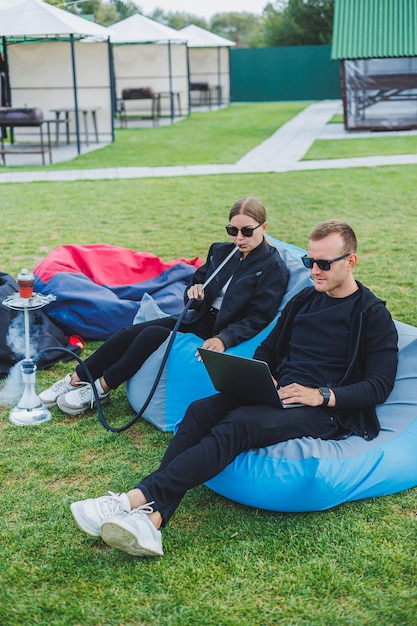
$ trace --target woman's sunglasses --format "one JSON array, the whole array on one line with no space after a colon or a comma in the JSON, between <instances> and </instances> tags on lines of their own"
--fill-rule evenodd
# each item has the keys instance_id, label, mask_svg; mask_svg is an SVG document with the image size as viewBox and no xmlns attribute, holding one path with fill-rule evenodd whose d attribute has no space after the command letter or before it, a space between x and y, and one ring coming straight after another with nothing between
<instances>
[{"instance_id":1,"label":"woman's sunglasses","mask_svg":"<svg viewBox=\"0 0 417 626\"><path fill-rule=\"evenodd\" d=\"M350 253L345 253L345 254L334 259L330 260L316 259L306 256L306 255L301 257L303 263L306 268L312 269L315 262L319 269L323 271L327 271L331 269L331 264L335 262L343 259L350 255Z\"/></svg>"},{"instance_id":2,"label":"woman's sunglasses","mask_svg":"<svg viewBox=\"0 0 417 626\"><path fill-rule=\"evenodd\" d=\"M254 230L255 230L264 224L259 224L258 226L254 227L244 227L240 229L234 226L230 225L229 225L225 227L227 232L230 236L237 236L239 231L240 231L243 236L246 237L252 237L253 235Z\"/></svg>"}]
</instances>

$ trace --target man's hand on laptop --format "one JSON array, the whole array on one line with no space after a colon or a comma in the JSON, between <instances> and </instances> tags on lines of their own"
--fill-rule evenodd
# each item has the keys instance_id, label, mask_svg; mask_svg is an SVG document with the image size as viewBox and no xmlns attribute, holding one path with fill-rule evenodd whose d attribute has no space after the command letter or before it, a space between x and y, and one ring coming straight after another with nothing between
<instances>
[{"instance_id":1,"label":"man's hand on laptop","mask_svg":"<svg viewBox=\"0 0 417 626\"><path fill-rule=\"evenodd\" d=\"M218 337L211 337L204 341L204 342L201 347L206 349L211 350L218 352L224 352L225 350L225 346L222 340ZM194 356L197 356L199 361L201 361L201 358L199 354L198 349Z\"/></svg>"},{"instance_id":2,"label":"man's hand on laptop","mask_svg":"<svg viewBox=\"0 0 417 626\"><path fill-rule=\"evenodd\" d=\"M318 388L311 388L303 386L297 383L292 383L278 389L278 394L281 400L284 405L297 403L309 406L319 406L323 404L323 397ZM333 392L331 392L331 397L328 406L335 406L335 400Z\"/></svg>"}]
</instances>

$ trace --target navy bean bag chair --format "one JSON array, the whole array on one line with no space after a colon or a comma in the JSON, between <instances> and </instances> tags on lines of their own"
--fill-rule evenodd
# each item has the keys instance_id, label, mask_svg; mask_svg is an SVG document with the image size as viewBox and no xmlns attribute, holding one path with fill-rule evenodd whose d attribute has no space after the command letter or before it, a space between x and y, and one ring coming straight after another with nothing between
<instances>
[{"instance_id":1,"label":"navy bean bag chair","mask_svg":"<svg viewBox=\"0 0 417 626\"><path fill-rule=\"evenodd\" d=\"M179 313L183 306L183 292L195 271L203 263L199 257L192 260L178 259L165 263L158 257L152 254L104 244L93 244L84 246L72 245L59 246L43 259L34 270L35 278L34 290L42 294L54 294L57 300L48 305L47 315L67 334L77 334L87 339L104 340L123 327L131 325L140 306L141 299L145 293L151 294L160 308L169 314Z\"/></svg>"}]
</instances>

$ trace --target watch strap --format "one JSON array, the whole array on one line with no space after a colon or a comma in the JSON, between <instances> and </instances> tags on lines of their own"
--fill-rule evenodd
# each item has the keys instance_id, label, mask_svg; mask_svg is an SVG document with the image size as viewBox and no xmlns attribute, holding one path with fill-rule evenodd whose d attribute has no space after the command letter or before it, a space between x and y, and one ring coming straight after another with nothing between
<instances>
[{"instance_id":1,"label":"watch strap","mask_svg":"<svg viewBox=\"0 0 417 626\"><path fill-rule=\"evenodd\" d=\"M319 391L323 397L322 407L323 406L327 406L329 402L331 395L330 389L327 387L319 387Z\"/></svg>"}]
</instances>

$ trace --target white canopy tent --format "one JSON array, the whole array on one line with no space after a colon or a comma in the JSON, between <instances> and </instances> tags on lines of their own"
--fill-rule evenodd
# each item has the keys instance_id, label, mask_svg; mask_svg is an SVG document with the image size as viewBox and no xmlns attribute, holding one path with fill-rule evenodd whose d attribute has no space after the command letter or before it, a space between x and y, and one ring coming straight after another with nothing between
<instances>
[{"instance_id":1,"label":"white canopy tent","mask_svg":"<svg viewBox=\"0 0 417 626\"><path fill-rule=\"evenodd\" d=\"M106 28L50 5L40 0L0 0L0 31L8 77L9 105L13 107L39 107L47 118L53 109L71 109L70 131L75 133L79 155L81 150L80 110L95 111L98 133L102 141L112 141L114 137L113 116L113 84L109 36ZM93 37L94 41L87 43L80 40L87 36Z\"/></svg>"},{"instance_id":2,"label":"white canopy tent","mask_svg":"<svg viewBox=\"0 0 417 626\"><path fill-rule=\"evenodd\" d=\"M217 104L225 104L230 102L230 47L235 46L234 42L192 24L178 31L179 34L187 38L190 80L190 86L194 84L208 83L210 89L216 90L217 94Z\"/></svg>"},{"instance_id":3,"label":"white canopy tent","mask_svg":"<svg viewBox=\"0 0 417 626\"><path fill-rule=\"evenodd\" d=\"M149 87L156 93L161 94L161 115L169 114L172 120L175 115L175 103L180 102L181 112L189 112L188 79L187 48L186 40L177 31L139 14L136 14L111 26L107 29L112 43L116 95L121 99L122 89Z\"/></svg>"}]
</instances>

